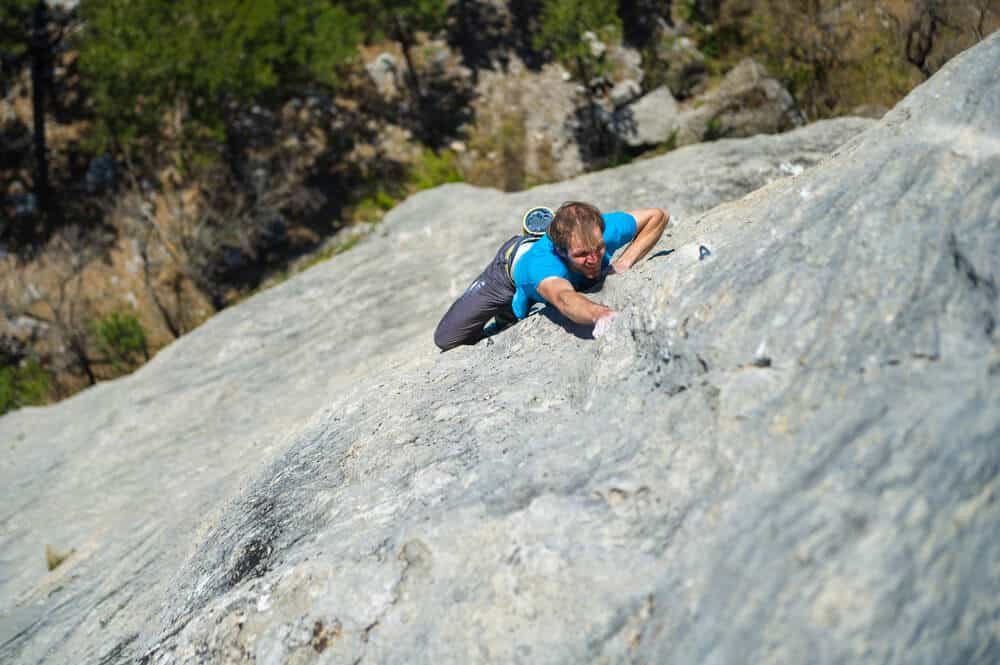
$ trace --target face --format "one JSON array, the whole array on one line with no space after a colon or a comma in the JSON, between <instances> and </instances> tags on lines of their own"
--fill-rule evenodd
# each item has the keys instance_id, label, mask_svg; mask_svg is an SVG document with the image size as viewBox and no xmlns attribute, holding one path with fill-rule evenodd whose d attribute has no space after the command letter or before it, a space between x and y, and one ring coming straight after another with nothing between
<instances>
[{"instance_id":1,"label":"face","mask_svg":"<svg viewBox=\"0 0 1000 665\"><path fill-rule=\"evenodd\" d=\"M600 276L605 249L602 231L595 225L589 233L574 234L571 238L567 252L563 255L570 269L590 279L595 279Z\"/></svg>"}]
</instances>

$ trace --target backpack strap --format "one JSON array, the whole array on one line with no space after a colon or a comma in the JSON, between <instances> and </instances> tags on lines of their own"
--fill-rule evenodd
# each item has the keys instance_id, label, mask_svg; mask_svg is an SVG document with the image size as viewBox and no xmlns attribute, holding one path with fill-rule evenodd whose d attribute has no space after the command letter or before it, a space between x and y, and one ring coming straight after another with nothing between
<instances>
[{"instance_id":1,"label":"backpack strap","mask_svg":"<svg viewBox=\"0 0 1000 665\"><path fill-rule=\"evenodd\" d=\"M539 240L542 236L527 235L523 235L518 241L511 244L507 249L504 256L504 263L507 275L513 285L514 282L512 274L513 268L513 262L521 246L525 244L531 244Z\"/></svg>"}]
</instances>

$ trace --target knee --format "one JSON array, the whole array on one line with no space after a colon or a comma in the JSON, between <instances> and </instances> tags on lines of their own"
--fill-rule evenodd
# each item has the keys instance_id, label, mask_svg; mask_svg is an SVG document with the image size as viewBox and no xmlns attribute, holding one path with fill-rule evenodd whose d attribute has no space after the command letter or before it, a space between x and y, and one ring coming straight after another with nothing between
<instances>
[{"instance_id":1,"label":"knee","mask_svg":"<svg viewBox=\"0 0 1000 665\"><path fill-rule=\"evenodd\" d=\"M449 331L442 321L438 326L434 334L434 340L435 344L442 352L447 351L460 345L464 342L460 339L456 339Z\"/></svg>"},{"instance_id":2,"label":"knee","mask_svg":"<svg viewBox=\"0 0 1000 665\"><path fill-rule=\"evenodd\" d=\"M455 344L449 343L449 341L445 339L441 336L436 333L434 339L435 344L442 352L447 351L454 348Z\"/></svg>"}]
</instances>

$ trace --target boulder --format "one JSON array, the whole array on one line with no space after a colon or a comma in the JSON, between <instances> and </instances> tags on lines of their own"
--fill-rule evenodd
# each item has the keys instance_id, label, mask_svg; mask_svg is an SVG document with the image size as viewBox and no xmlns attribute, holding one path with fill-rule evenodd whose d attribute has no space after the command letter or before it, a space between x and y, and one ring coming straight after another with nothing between
<instances>
[{"instance_id":1,"label":"boulder","mask_svg":"<svg viewBox=\"0 0 1000 665\"><path fill-rule=\"evenodd\" d=\"M88 193L94 193L104 191L114 186L117 179L117 166L114 160L108 154L103 154L90 160L84 178L84 187Z\"/></svg>"},{"instance_id":2,"label":"boulder","mask_svg":"<svg viewBox=\"0 0 1000 665\"><path fill-rule=\"evenodd\" d=\"M133 376L92 389L53 407L22 410L0 419L4 570L0 583L0 656L6 662L248 662L408 663L531 662L784 663L986 663L998 661L996 561L1000 560L1000 331L1000 230L996 221L1000 33L946 66L881 120L828 121L779 135L701 144L610 171L511 195L454 184L415 196L390 213L382 230L356 248L220 314L164 351ZM622 314L599 341L545 309L485 342L439 355L429 341L435 320L490 257L528 205L586 197L603 208L670 206L676 220L646 261L607 281L598 297ZM45 570L45 544L70 556L50 573ZM813 155L798 176L781 174L804 153ZM825 158L832 137L848 140Z\"/></svg>"},{"instance_id":3,"label":"boulder","mask_svg":"<svg viewBox=\"0 0 1000 665\"><path fill-rule=\"evenodd\" d=\"M640 83L634 79L625 79L614 85L609 93L609 97L613 106L617 108L636 99L641 95L642 89Z\"/></svg>"},{"instance_id":4,"label":"boulder","mask_svg":"<svg viewBox=\"0 0 1000 665\"><path fill-rule=\"evenodd\" d=\"M603 57L607 50L607 45L599 38L595 32L591 31L586 31L581 36L582 40L587 46L591 56L598 59Z\"/></svg>"},{"instance_id":5,"label":"boulder","mask_svg":"<svg viewBox=\"0 0 1000 665\"><path fill-rule=\"evenodd\" d=\"M642 57L639 51L620 41L614 41L608 48L605 57L610 78L616 85L630 80L642 84L644 73L642 66Z\"/></svg>"},{"instance_id":6,"label":"boulder","mask_svg":"<svg viewBox=\"0 0 1000 665\"><path fill-rule=\"evenodd\" d=\"M681 104L677 103L667 86L662 86L610 115L609 125L612 133L629 146L655 145L672 139L678 146L726 137L743 137L761 133L777 133L804 124L805 120L789 92L775 79L769 76L763 66L750 59L745 59L726 75L717 88Z\"/></svg>"},{"instance_id":7,"label":"boulder","mask_svg":"<svg viewBox=\"0 0 1000 665\"><path fill-rule=\"evenodd\" d=\"M375 85L378 92L385 97L392 98L401 93L400 67L394 56L386 51L378 55L370 63L366 64L366 70Z\"/></svg>"},{"instance_id":8,"label":"boulder","mask_svg":"<svg viewBox=\"0 0 1000 665\"><path fill-rule=\"evenodd\" d=\"M719 87L695 98L684 110L678 119L678 140L680 145L723 137L743 137L763 133L777 133L805 124L805 119L792 96L777 80L770 76L764 66L748 58L743 60L725 76Z\"/></svg>"},{"instance_id":9,"label":"boulder","mask_svg":"<svg viewBox=\"0 0 1000 665\"><path fill-rule=\"evenodd\" d=\"M629 145L634 147L660 144L670 139L678 130L678 121L680 107L667 86L661 87L645 95L635 102L617 110L609 116L609 127L612 133Z\"/></svg>"},{"instance_id":10,"label":"boulder","mask_svg":"<svg viewBox=\"0 0 1000 665\"><path fill-rule=\"evenodd\" d=\"M657 49L659 62L666 63L667 68L663 78L666 84L677 99L685 99L702 91L708 74L704 55L697 48L692 40L687 36L676 37L665 34Z\"/></svg>"}]
</instances>

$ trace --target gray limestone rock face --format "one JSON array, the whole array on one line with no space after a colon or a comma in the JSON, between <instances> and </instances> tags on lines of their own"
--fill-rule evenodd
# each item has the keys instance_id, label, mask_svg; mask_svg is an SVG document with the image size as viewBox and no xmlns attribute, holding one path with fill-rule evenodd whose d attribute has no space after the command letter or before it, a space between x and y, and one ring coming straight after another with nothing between
<instances>
[{"instance_id":1,"label":"gray limestone rock face","mask_svg":"<svg viewBox=\"0 0 1000 665\"><path fill-rule=\"evenodd\" d=\"M524 209L540 203L555 206L568 199L587 198L606 208L668 206L679 223L788 175L788 164L804 170L817 164L843 143L873 125L869 120L846 119L814 125L783 135L692 146L662 157L511 195L457 184L422 193L401 205L356 248L220 314L164 350L135 374L87 390L53 407L24 409L0 418L0 504L5 508L0 536L0 661L123 662L142 656L163 638L157 620L177 616L172 608L191 601L178 588L217 589L202 568L202 549L225 550L228 582L235 588L267 570L278 571L272 534L300 518L274 513L278 499L262 500L250 531L235 526L227 545L213 535L261 474L281 460L316 420L384 413L394 401L409 405L410 391L430 394L433 385L393 387L396 373L418 371L493 348L485 345L440 356L431 341L435 322L507 237L517 232ZM393 434L399 447L432 452L432 424L450 422L444 402ZM45 570L45 545L73 554L52 573ZM404 455L398 461L431 482L440 475ZM575 345L580 341L557 327L547 328L549 343ZM489 391L515 401L536 382ZM536 317L509 331L525 334L542 322ZM238 612L224 621L226 632L240 625ZM378 396L360 391L366 385L392 391ZM329 449L330 461L337 469L343 462ZM531 451L527 442L508 452ZM388 485L364 500L376 501ZM179 616L197 617L198 611L188 609ZM354 489L363 496L369 486L363 483ZM338 624L319 618L328 631Z\"/></svg>"},{"instance_id":2,"label":"gray limestone rock face","mask_svg":"<svg viewBox=\"0 0 1000 665\"><path fill-rule=\"evenodd\" d=\"M1000 605L1000 332L1000 126L999 33L958 57L881 119L824 122L782 134L692 146L618 169L511 195L454 185L417 195L390 213L382 230L351 251L218 315L126 379L99 385L53 407L21 410L0 419L3 577L0 581L0 657L4 662L507 663L993 663L1000 660L996 623ZM572 198L591 200L602 208L669 207L675 219L649 258L592 294L622 314L598 341L545 308L481 344L438 355L429 339L437 318L516 226L519 210ZM44 572L45 544L73 554L53 572Z\"/></svg>"}]
</instances>

